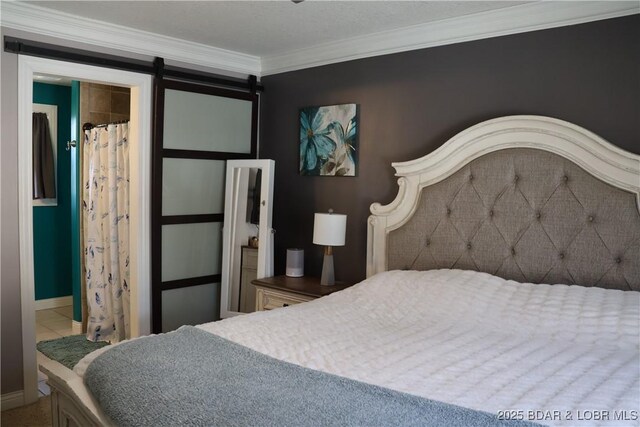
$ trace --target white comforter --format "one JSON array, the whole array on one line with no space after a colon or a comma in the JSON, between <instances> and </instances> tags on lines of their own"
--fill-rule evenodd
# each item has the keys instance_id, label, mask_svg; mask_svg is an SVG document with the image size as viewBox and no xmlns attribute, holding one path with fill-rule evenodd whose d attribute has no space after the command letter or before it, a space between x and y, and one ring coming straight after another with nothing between
<instances>
[{"instance_id":1,"label":"white comforter","mask_svg":"<svg viewBox=\"0 0 640 427\"><path fill-rule=\"evenodd\" d=\"M526 419L554 425L637 425L640 402L640 293L573 286L520 284L483 273L455 270L438 270L426 272L398 271L382 273L348 289L315 301L268 312L261 312L198 326L203 329L279 359L311 368L433 399L493 413L505 412L506 417ZM611 422L622 417L623 421Z\"/></svg>"}]
</instances>

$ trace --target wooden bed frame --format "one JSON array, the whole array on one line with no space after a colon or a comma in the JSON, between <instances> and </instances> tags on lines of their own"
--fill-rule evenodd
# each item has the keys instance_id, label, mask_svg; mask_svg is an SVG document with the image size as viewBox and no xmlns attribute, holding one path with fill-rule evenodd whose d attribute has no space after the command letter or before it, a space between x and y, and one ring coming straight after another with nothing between
<instances>
[{"instance_id":1,"label":"wooden bed frame","mask_svg":"<svg viewBox=\"0 0 640 427\"><path fill-rule=\"evenodd\" d=\"M85 427L113 425L94 400L83 383L82 378L70 369L38 352L37 357L39 368L47 377L47 382L50 387L52 423L53 427Z\"/></svg>"},{"instance_id":2,"label":"wooden bed frame","mask_svg":"<svg viewBox=\"0 0 640 427\"><path fill-rule=\"evenodd\" d=\"M458 134L432 153L419 159L400 163L393 163L398 179L399 191L394 201L387 205L373 204L368 222L367 261L367 277L388 270L388 237L390 232L398 229L409 221L416 210L422 189L439 182L450 176L473 160L489 153L512 148L533 148L557 154L573 162L592 175L611 185L635 194L637 206L640 206L640 157L617 148L596 135L576 125L552 118L535 116L510 116L487 121L472 127ZM97 405L84 385L81 378L69 369L39 354L39 369L47 375L51 390L53 426L88 426L113 424Z\"/></svg>"}]
</instances>

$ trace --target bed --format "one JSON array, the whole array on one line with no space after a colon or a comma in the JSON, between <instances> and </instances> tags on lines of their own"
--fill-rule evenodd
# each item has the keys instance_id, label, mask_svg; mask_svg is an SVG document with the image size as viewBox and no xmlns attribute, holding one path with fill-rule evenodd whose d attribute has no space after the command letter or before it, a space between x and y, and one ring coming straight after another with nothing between
<instances>
[{"instance_id":1,"label":"bed","mask_svg":"<svg viewBox=\"0 0 640 427\"><path fill-rule=\"evenodd\" d=\"M227 376L222 388L163 401L187 408L187 402L202 400L207 407L218 403L203 396L218 393L231 404L260 397L230 411L233 416L216 424L240 425L275 424L274 414L285 413L284 424L330 425L363 424L362 419L336 418L362 407L365 415L400 397L421 408L425 401L445 417L416 423L437 425L466 424L489 425L519 420L548 425L637 425L640 396L640 157L620 150L587 130L557 119L535 116L510 116L483 122L456 135L436 151L418 160L394 164L398 177L399 195L389 205L373 204L368 222L367 279L351 288L311 302L267 312L260 312L180 330L173 335L191 335L193 349L213 336L217 341L192 355L197 360L219 347L248 354L251 362L238 376ZM138 358L143 364L164 340L170 345L171 333L160 337L142 338L90 354L71 371L44 359L41 365L51 385L54 425L110 425L118 417L118 424L134 424L140 412L126 414L134 395L157 389L162 395L182 381L196 383L201 375L180 374L174 378L149 373L148 383L134 378L136 368L116 382L113 373L96 373L107 358L124 372ZM280 382L290 370L320 379L321 387L299 405ZM353 406L338 405L351 397L330 395L345 386L364 387L365 400L353 400ZM228 386L244 379L261 384L242 393ZM87 384L114 382L111 391L89 391ZM306 393L296 380L288 385L300 397ZM198 419L186 408L178 420ZM493 418L471 421L479 414L491 414ZM410 424L390 419L375 424ZM222 376L236 368L228 364ZM125 353L128 345L138 353Z\"/></svg>"}]
</instances>

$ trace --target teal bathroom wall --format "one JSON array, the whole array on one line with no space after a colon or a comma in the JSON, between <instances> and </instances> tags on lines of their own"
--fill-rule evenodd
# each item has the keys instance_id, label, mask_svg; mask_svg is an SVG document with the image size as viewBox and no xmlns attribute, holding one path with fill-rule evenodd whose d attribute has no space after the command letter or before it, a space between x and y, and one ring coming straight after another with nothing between
<instances>
[{"instance_id":1,"label":"teal bathroom wall","mask_svg":"<svg viewBox=\"0 0 640 427\"><path fill-rule=\"evenodd\" d=\"M33 91L33 102L42 104L57 105L58 109L57 138L57 189L57 206L38 206L33 208L35 281L35 299L39 300L72 295L71 264L71 205L70 201L71 179L70 154L65 150L66 142L70 140L71 126L71 87L34 82Z\"/></svg>"}]
</instances>

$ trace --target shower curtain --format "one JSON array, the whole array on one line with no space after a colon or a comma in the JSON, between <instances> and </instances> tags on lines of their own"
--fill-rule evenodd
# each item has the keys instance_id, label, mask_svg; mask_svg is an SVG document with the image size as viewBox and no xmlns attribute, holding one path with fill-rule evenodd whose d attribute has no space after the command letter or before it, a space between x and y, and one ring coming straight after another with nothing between
<instances>
[{"instance_id":1,"label":"shower curtain","mask_svg":"<svg viewBox=\"0 0 640 427\"><path fill-rule=\"evenodd\" d=\"M129 242L129 163L128 122L98 127L85 131L83 151L83 213L84 225L83 242L88 313L87 338L92 341L105 341L116 342L130 338Z\"/></svg>"}]
</instances>

